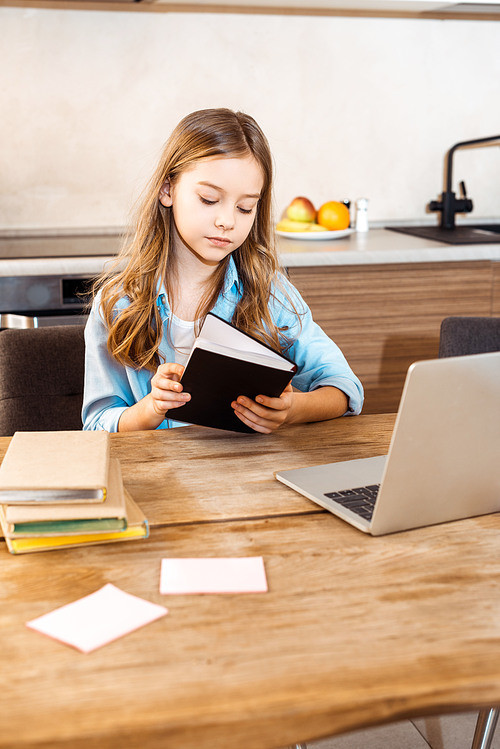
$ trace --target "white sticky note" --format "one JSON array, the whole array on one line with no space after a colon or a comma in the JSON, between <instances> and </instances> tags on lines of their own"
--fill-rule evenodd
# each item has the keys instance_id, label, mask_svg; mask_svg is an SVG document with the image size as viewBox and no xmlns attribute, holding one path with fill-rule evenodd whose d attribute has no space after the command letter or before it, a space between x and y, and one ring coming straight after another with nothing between
<instances>
[{"instance_id":1,"label":"white sticky note","mask_svg":"<svg viewBox=\"0 0 500 749\"><path fill-rule=\"evenodd\" d=\"M268 592L264 563L262 557L245 557L241 558L175 558L161 559L160 593L165 594L235 593Z\"/></svg>"},{"instance_id":2,"label":"white sticky note","mask_svg":"<svg viewBox=\"0 0 500 749\"><path fill-rule=\"evenodd\" d=\"M30 621L25 624L30 628L74 647L84 653L88 653L167 614L167 609L125 592L111 584L107 584L100 589L89 595Z\"/></svg>"}]
</instances>

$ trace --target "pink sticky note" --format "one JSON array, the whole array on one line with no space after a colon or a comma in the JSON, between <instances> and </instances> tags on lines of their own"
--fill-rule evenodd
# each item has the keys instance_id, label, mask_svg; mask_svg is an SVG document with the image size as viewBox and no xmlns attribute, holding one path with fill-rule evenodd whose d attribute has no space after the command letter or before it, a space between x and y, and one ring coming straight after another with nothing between
<instances>
[{"instance_id":1,"label":"pink sticky note","mask_svg":"<svg viewBox=\"0 0 500 749\"><path fill-rule=\"evenodd\" d=\"M88 653L167 614L167 609L125 592L111 584L107 584L95 592L26 623L28 627L74 647L83 652Z\"/></svg>"},{"instance_id":2,"label":"pink sticky note","mask_svg":"<svg viewBox=\"0 0 500 749\"><path fill-rule=\"evenodd\" d=\"M162 559L161 566L160 593L165 594L227 593L268 592L263 557L245 557L243 558L176 558Z\"/></svg>"}]
</instances>

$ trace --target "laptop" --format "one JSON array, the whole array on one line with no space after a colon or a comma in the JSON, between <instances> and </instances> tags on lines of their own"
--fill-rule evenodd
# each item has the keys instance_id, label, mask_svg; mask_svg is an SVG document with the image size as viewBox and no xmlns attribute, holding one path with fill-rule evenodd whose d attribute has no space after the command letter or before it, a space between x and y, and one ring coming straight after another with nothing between
<instances>
[{"instance_id":1,"label":"laptop","mask_svg":"<svg viewBox=\"0 0 500 749\"><path fill-rule=\"evenodd\" d=\"M274 472L277 479L360 530L376 536L500 511L500 352L414 362L408 370L389 449L387 455Z\"/></svg>"}]
</instances>

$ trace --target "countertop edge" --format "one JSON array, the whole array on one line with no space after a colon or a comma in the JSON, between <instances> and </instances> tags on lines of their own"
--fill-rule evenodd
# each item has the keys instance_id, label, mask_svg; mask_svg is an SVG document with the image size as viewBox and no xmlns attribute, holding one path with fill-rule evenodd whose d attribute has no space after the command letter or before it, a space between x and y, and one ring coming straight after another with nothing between
<instances>
[{"instance_id":1,"label":"countertop edge","mask_svg":"<svg viewBox=\"0 0 500 749\"><path fill-rule=\"evenodd\" d=\"M329 266L336 265L361 265L384 264L477 261L483 260L500 261L500 244L498 245L469 245L457 247L427 248L397 251L391 250L383 251L371 250L334 251L323 253L318 252L296 253L279 253L280 261L285 267Z\"/></svg>"}]
</instances>

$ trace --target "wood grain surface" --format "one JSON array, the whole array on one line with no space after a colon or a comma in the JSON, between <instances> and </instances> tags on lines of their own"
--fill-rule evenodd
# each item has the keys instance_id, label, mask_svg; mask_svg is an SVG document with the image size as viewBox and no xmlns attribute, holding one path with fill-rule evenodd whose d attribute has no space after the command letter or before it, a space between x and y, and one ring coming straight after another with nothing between
<instances>
[{"instance_id":1,"label":"wood grain surface","mask_svg":"<svg viewBox=\"0 0 500 749\"><path fill-rule=\"evenodd\" d=\"M2 558L0 599L4 661L0 679L1 748L110 747L114 749L180 747L184 749L270 749L382 722L438 712L442 713L500 702L500 521L497 515L380 538L368 537L327 513L152 529L149 541ZM168 616L86 656L26 628L24 622L89 593L110 582L126 591L169 607ZM165 597L158 593L160 561L164 556L240 556L263 555L269 583L269 594Z\"/></svg>"},{"instance_id":2,"label":"wood grain surface","mask_svg":"<svg viewBox=\"0 0 500 749\"><path fill-rule=\"evenodd\" d=\"M394 421L394 415L371 415L364 417L349 417L312 424L299 425L278 430L274 435L247 435L194 426L158 431L112 434L111 439L111 456L120 459L125 486L140 505L152 526L269 516L275 514L290 514L319 511L316 505L280 484L273 476L274 471L373 455L387 452ZM0 438L0 459L4 454L11 438Z\"/></svg>"},{"instance_id":3,"label":"wood grain surface","mask_svg":"<svg viewBox=\"0 0 500 749\"><path fill-rule=\"evenodd\" d=\"M500 316L500 262L495 262L497 263L493 263L493 282L492 305L492 316Z\"/></svg>"},{"instance_id":4,"label":"wood grain surface","mask_svg":"<svg viewBox=\"0 0 500 749\"><path fill-rule=\"evenodd\" d=\"M361 380L365 389L364 413L380 413L397 411L407 370L413 361L438 357L440 322L449 315L494 315L492 297L493 273L497 278L497 297L500 297L500 264L487 261L430 263L289 268L290 279L298 288L311 308L314 318L331 338L340 346L352 368Z\"/></svg>"},{"instance_id":5,"label":"wood grain surface","mask_svg":"<svg viewBox=\"0 0 500 749\"><path fill-rule=\"evenodd\" d=\"M404 718L500 704L500 514L492 515L376 538L366 535L303 499L271 478L272 469L385 452L394 416L362 416L287 430L254 442L199 428L112 436L112 453L121 460L127 483L153 523L149 540L11 557L0 543L0 616L4 659L0 677L1 749L169 749L273 749L357 728ZM86 656L25 627L25 622L96 590L107 583L169 608L169 615ZM263 555L269 586L267 594L165 597L159 594L160 561L163 557ZM169 490L154 489L158 481L171 485ZM221 502L216 511L206 505Z\"/></svg>"}]
</instances>

